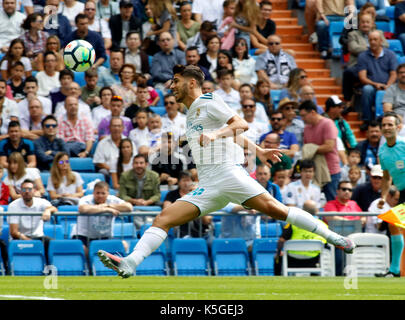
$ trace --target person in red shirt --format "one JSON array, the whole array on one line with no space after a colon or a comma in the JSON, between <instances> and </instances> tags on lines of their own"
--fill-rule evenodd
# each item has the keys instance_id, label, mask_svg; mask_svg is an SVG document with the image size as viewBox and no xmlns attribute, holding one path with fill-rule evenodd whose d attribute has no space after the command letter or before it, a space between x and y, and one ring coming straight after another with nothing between
<instances>
[{"instance_id":1,"label":"person in red shirt","mask_svg":"<svg viewBox=\"0 0 405 320\"><path fill-rule=\"evenodd\" d=\"M351 182L347 181L340 181L338 185L337 194L336 199L329 201L325 204L324 211L329 212L362 212L362 211L358 204L353 200L351 200L353 189ZM366 217L354 216L330 216L325 218L327 221L336 220L361 220L363 225L365 223Z\"/></svg>"}]
</instances>

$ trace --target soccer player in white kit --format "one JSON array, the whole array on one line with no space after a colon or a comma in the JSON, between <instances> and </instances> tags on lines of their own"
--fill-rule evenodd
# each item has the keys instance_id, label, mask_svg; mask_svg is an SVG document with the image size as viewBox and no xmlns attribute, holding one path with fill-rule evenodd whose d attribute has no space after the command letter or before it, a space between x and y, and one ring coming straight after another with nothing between
<instances>
[{"instance_id":1,"label":"soccer player in white kit","mask_svg":"<svg viewBox=\"0 0 405 320\"><path fill-rule=\"evenodd\" d=\"M224 102L222 98L212 93L202 94L201 88L204 78L202 71L196 66L182 66L178 65L173 68L174 77L170 87L177 101L185 104L188 109L186 134L198 172L199 180L198 188L181 198L161 212L155 219L151 227L146 230L131 254L124 258L114 255L102 250L98 251L98 256L105 266L117 272L119 276L126 278L132 275L139 264L165 241L169 229L186 223L199 217L223 208L230 202L241 204L277 219L282 220L324 237L327 241L342 249L347 253L352 253L355 246L351 240L335 233L322 224L310 214L296 207L288 207L276 200L255 180L248 175L241 165L244 160L243 147L247 147L253 152L264 162L268 159L274 162L280 161L281 151L276 149L263 149L252 142L241 134L248 129L248 124L229 107Z\"/></svg>"}]
</instances>

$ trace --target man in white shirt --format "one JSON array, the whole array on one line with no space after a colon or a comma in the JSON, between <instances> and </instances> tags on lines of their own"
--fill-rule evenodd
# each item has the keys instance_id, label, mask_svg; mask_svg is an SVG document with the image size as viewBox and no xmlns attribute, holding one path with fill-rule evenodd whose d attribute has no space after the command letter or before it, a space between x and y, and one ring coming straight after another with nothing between
<instances>
[{"instance_id":1,"label":"man in white shirt","mask_svg":"<svg viewBox=\"0 0 405 320\"><path fill-rule=\"evenodd\" d=\"M218 23L222 20L223 10L223 4L224 0L194 0L192 3L192 12L194 15L195 20L201 24L204 21L209 21L214 22L219 27Z\"/></svg>"},{"instance_id":2,"label":"man in white shirt","mask_svg":"<svg viewBox=\"0 0 405 320\"><path fill-rule=\"evenodd\" d=\"M13 212L26 213L26 215L13 216L9 216L10 234L13 239L20 240L39 240L44 241L45 252L46 254L50 238L44 235L43 226L44 221L49 221L52 213L57 212L57 208L51 205L51 204L48 200L34 196L36 189L35 182L26 178L21 185L21 198L15 200L9 204L8 211ZM37 213L42 212L42 216L33 216L29 213Z\"/></svg>"},{"instance_id":3,"label":"man in white shirt","mask_svg":"<svg viewBox=\"0 0 405 320\"><path fill-rule=\"evenodd\" d=\"M105 19L102 19L98 17L96 17L96 3L92 0L90 0L85 3L84 14L87 16L88 20L88 29L99 33L103 39L104 41L104 45L106 50L110 49L112 44L111 36L111 32L109 28L108 23Z\"/></svg>"},{"instance_id":4,"label":"man in white shirt","mask_svg":"<svg viewBox=\"0 0 405 320\"><path fill-rule=\"evenodd\" d=\"M23 22L26 17L23 13L16 11L16 0L4 0L2 6L3 10L0 10L0 49L4 54L8 51L10 43L13 39L18 38L22 35L24 31L21 26Z\"/></svg>"},{"instance_id":5,"label":"man in white shirt","mask_svg":"<svg viewBox=\"0 0 405 320\"><path fill-rule=\"evenodd\" d=\"M72 96L77 98L79 102L79 117L81 118L85 117L92 122L93 120L91 111L89 105L80 99L81 91L80 85L76 82L71 82L70 85L69 89L68 96ZM65 101L61 101L56 104L55 112L54 114L56 118L60 118L66 115Z\"/></svg>"},{"instance_id":6,"label":"man in white shirt","mask_svg":"<svg viewBox=\"0 0 405 320\"><path fill-rule=\"evenodd\" d=\"M254 100L249 98L241 100L243 116L244 120L248 123L249 129L243 133L249 139L257 144L259 143L259 138L269 130L269 125L262 122L258 122L255 117L256 108L256 104Z\"/></svg>"},{"instance_id":7,"label":"man in white shirt","mask_svg":"<svg viewBox=\"0 0 405 320\"><path fill-rule=\"evenodd\" d=\"M218 94L225 102L231 109L237 112L241 109L240 100L240 96L239 92L232 88L232 82L234 78L232 71L226 69L222 69L217 73L219 85L220 88L214 91L214 93Z\"/></svg>"},{"instance_id":8,"label":"man in white shirt","mask_svg":"<svg viewBox=\"0 0 405 320\"><path fill-rule=\"evenodd\" d=\"M38 89L38 95L46 97L49 96L50 90L60 87L59 74L57 70L57 58L55 53L49 51L44 54L44 71L40 71L36 74L36 78L38 82L39 91Z\"/></svg>"},{"instance_id":9,"label":"man in white shirt","mask_svg":"<svg viewBox=\"0 0 405 320\"><path fill-rule=\"evenodd\" d=\"M44 114L48 115L52 113L52 103L50 99L42 96L38 96L37 93L39 88L38 85L38 81L34 76L30 76L25 79L24 86L24 92L26 96L26 98L22 100L18 103L18 108L19 112L21 115L26 114L28 114L29 111L28 106L28 101L32 98L36 98L41 102L43 109Z\"/></svg>"},{"instance_id":10,"label":"man in white shirt","mask_svg":"<svg viewBox=\"0 0 405 320\"><path fill-rule=\"evenodd\" d=\"M84 3L80 1L72 0L65 0L60 2L58 10L58 13L60 13L67 17L72 27L75 27L75 18L78 14L83 13L84 9Z\"/></svg>"},{"instance_id":11,"label":"man in white shirt","mask_svg":"<svg viewBox=\"0 0 405 320\"><path fill-rule=\"evenodd\" d=\"M173 94L167 94L164 98L164 102L165 108L167 113L161 117L162 123L162 130L165 132L173 132L175 135L175 140L178 141L180 137L184 135L186 130L186 116L179 112L179 106Z\"/></svg>"},{"instance_id":12,"label":"man in white shirt","mask_svg":"<svg viewBox=\"0 0 405 320\"><path fill-rule=\"evenodd\" d=\"M135 145L138 150L141 146L145 146L149 147L149 130L147 126L148 120L148 114L147 112L143 110L139 110L136 114L135 118L136 120L137 127L130 131L129 136L128 136Z\"/></svg>"},{"instance_id":13,"label":"man in white shirt","mask_svg":"<svg viewBox=\"0 0 405 320\"><path fill-rule=\"evenodd\" d=\"M20 115L18 107L15 101L9 99L5 96L7 87L6 81L2 79L0 79L0 107L1 113L0 111L1 123L1 134L7 134L8 130L8 125L11 120L18 120Z\"/></svg>"},{"instance_id":14,"label":"man in white shirt","mask_svg":"<svg viewBox=\"0 0 405 320\"><path fill-rule=\"evenodd\" d=\"M301 175L299 180L289 183L286 187L284 203L288 206L296 206L303 209L304 202L308 200L312 200L316 202L319 208L320 207L321 191L319 187L312 183L313 178L315 173L315 166L313 160L301 160L300 165Z\"/></svg>"},{"instance_id":15,"label":"man in white shirt","mask_svg":"<svg viewBox=\"0 0 405 320\"><path fill-rule=\"evenodd\" d=\"M269 119L264 108L263 104L259 102L256 102L255 120L259 122L262 122L268 125L269 123ZM254 99L253 90L252 86L250 84L244 83L246 84L242 84L239 88L240 99L241 101L247 98ZM237 113L241 116L243 115L242 110L239 110L241 111Z\"/></svg>"}]
</instances>

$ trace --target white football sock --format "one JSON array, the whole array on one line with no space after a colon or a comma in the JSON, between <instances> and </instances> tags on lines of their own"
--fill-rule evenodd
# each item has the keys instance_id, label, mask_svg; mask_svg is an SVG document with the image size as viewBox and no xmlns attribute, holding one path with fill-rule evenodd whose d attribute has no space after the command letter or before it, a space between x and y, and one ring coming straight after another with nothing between
<instances>
[{"instance_id":1,"label":"white football sock","mask_svg":"<svg viewBox=\"0 0 405 320\"><path fill-rule=\"evenodd\" d=\"M159 247L164 242L167 237L167 233L164 230L157 227L151 227L147 229L141 238L136 245L132 253L123 259L134 269L148 256Z\"/></svg>"},{"instance_id":2,"label":"white football sock","mask_svg":"<svg viewBox=\"0 0 405 320\"><path fill-rule=\"evenodd\" d=\"M323 224L309 213L299 208L295 207L290 207L286 221L298 227L306 230L321 236L329 242L341 236L330 230Z\"/></svg>"}]
</instances>

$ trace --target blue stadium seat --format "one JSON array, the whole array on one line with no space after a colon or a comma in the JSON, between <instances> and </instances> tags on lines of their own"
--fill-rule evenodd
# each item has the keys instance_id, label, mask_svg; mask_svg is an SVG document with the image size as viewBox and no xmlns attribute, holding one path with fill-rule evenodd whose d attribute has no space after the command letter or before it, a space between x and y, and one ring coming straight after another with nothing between
<instances>
[{"instance_id":1,"label":"blue stadium seat","mask_svg":"<svg viewBox=\"0 0 405 320\"><path fill-rule=\"evenodd\" d=\"M104 175L101 173L97 173L81 172L80 175L83 180L83 189L86 190L89 183L98 179L102 181L105 181Z\"/></svg>"},{"instance_id":2,"label":"blue stadium seat","mask_svg":"<svg viewBox=\"0 0 405 320\"><path fill-rule=\"evenodd\" d=\"M74 72L74 81L80 85L80 87L82 87L86 85L85 78L85 72Z\"/></svg>"},{"instance_id":3,"label":"blue stadium seat","mask_svg":"<svg viewBox=\"0 0 405 320\"><path fill-rule=\"evenodd\" d=\"M255 274L258 276L274 276L274 256L277 250L277 239L261 238L263 239L254 239L252 247L252 257L255 268Z\"/></svg>"},{"instance_id":4,"label":"blue stadium seat","mask_svg":"<svg viewBox=\"0 0 405 320\"><path fill-rule=\"evenodd\" d=\"M88 271L87 264L82 241L78 240L51 240L49 244L48 255L49 263L57 268L58 275L65 276L75 276L88 275Z\"/></svg>"},{"instance_id":5,"label":"blue stadium seat","mask_svg":"<svg viewBox=\"0 0 405 320\"><path fill-rule=\"evenodd\" d=\"M168 194L169 190L161 190L160 193L161 191L161 196L160 201L163 203L167 194Z\"/></svg>"},{"instance_id":6,"label":"blue stadium seat","mask_svg":"<svg viewBox=\"0 0 405 320\"><path fill-rule=\"evenodd\" d=\"M40 175L41 179L45 189L47 188L47 186L48 180L50 176L50 172L42 172L41 170Z\"/></svg>"},{"instance_id":7,"label":"blue stadium seat","mask_svg":"<svg viewBox=\"0 0 405 320\"><path fill-rule=\"evenodd\" d=\"M390 32L390 25L388 21L376 21L375 24L376 22L376 27L377 29L382 31L385 32Z\"/></svg>"},{"instance_id":8,"label":"blue stadium seat","mask_svg":"<svg viewBox=\"0 0 405 320\"><path fill-rule=\"evenodd\" d=\"M5 274L5 270L4 263L2 257L2 250L0 247L0 274L4 276Z\"/></svg>"},{"instance_id":9,"label":"blue stadium seat","mask_svg":"<svg viewBox=\"0 0 405 320\"><path fill-rule=\"evenodd\" d=\"M215 238L219 238L221 235L221 228L222 222L215 222L214 225L214 236Z\"/></svg>"},{"instance_id":10,"label":"blue stadium seat","mask_svg":"<svg viewBox=\"0 0 405 320\"><path fill-rule=\"evenodd\" d=\"M251 275L250 266L247 248L245 240L238 238L230 238L228 239L214 239L212 243L212 258L214 266L214 274L218 276L240 276Z\"/></svg>"},{"instance_id":11,"label":"blue stadium seat","mask_svg":"<svg viewBox=\"0 0 405 320\"><path fill-rule=\"evenodd\" d=\"M396 39L388 39L387 41L389 45L389 49L393 51L397 56L402 57L404 56L404 53L402 45L400 40Z\"/></svg>"},{"instance_id":12,"label":"blue stadium seat","mask_svg":"<svg viewBox=\"0 0 405 320\"><path fill-rule=\"evenodd\" d=\"M103 66L107 68L108 70L110 67L110 55L108 54L106 55L107 57L102 65Z\"/></svg>"},{"instance_id":13,"label":"blue stadium seat","mask_svg":"<svg viewBox=\"0 0 405 320\"><path fill-rule=\"evenodd\" d=\"M145 275L164 276L169 275L169 270L168 265L166 248L165 244L163 244L150 255L139 265L137 267L135 271L135 275ZM130 241L129 252L132 252L134 248L139 240L138 239Z\"/></svg>"},{"instance_id":14,"label":"blue stadium seat","mask_svg":"<svg viewBox=\"0 0 405 320\"><path fill-rule=\"evenodd\" d=\"M9 242L9 225L4 223L3 224L2 231L0 235L0 239L4 241L7 246L8 246Z\"/></svg>"},{"instance_id":15,"label":"blue stadium seat","mask_svg":"<svg viewBox=\"0 0 405 320\"><path fill-rule=\"evenodd\" d=\"M131 240L135 238L136 238L136 231L135 227L133 223L120 223L115 222L113 228L113 237L116 239L127 240Z\"/></svg>"},{"instance_id":16,"label":"blue stadium seat","mask_svg":"<svg viewBox=\"0 0 405 320\"><path fill-rule=\"evenodd\" d=\"M43 275L43 271L45 266L45 262L44 247L42 242L38 240L14 240L9 243L8 252L9 264L11 275L36 276Z\"/></svg>"},{"instance_id":17,"label":"blue stadium seat","mask_svg":"<svg viewBox=\"0 0 405 320\"><path fill-rule=\"evenodd\" d=\"M51 238L56 240L60 240L64 239L64 229L62 225L56 224L44 224L43 229L45 236L47 236Z\"/></svg>"},{"instance_id":18,"label":"blue stadium seat","mask_svg":"<svg viewBox=\"0 0 405 320\"><path fill-rule=\"evenodd\" d=\"M383 100L385 92L385 90L378 90L376 93L375 103L376 109L376 117L382 116L383 114Z\"/></svg>"},{"instance_id":19,"label":"blue stadium seat","mask_svg":"<svg viewBox=\"0 0 405 320\"><path fill-rule=\"evenodd\" d=\"M298 7L302 9L305 8L306 2L306 0L298 0Z\"/></svg>"},{"instance_id":20,"label":"blue stadium seat","mask_svg":"<svg viewBox=\"0 0 405 320\"><path fill-rule=\"evenodd\" d=\"M161 116L162 116L166 114L166 110L165 107L161 106L151 106L150 109L155 113Z\"/></svg>"},{"instance_id":21,"label":"blue stadium seat","mask_svg":"<svg viewBox=\"0 0 405 320\"><path fill-rule=\"evenodd\" d=\"M330 41L332 49L332 58L340 58L342 54L342 47L340 43L339 44L339 39L344 27L344 21L331 21L329 27L329 33Z\"/></svg>"},{"instance_id":22,"label":"blue stadium seat","mask_svg":"<svg viewBox=\"0 0 405 320\"><path fill-rule=\"evenodd\" d=\"M395 15L394 17L395 10L395 6L388 6L386 7L385 8L385 15L389 17L390 19L389 26L390 24L390 32L395 33Z\"/></svg>"},{"instance_id":23,"label":"blue stadium seat","mask_svg":"<svg viewBox=\"0 0 405 320\"><path fill-rule=\"evenodd\" d=\"M270 90L271 97L274 107L275 110L276 108L277 110L278 106L280 99L281 90Z\"/></svg>"},{"instance_id":24,"label":"blue stadium seat","mask_svg":"<svg viewBox=\"0 0 405 320\"><path fill-rule=\"evenodd\" d=\"M90 242L89 251L89 258L94 277L95 276L108 275L116 275L116 273L108 268L105 267L99 259L97 255L97 251L101 249L114 254L120 254L121 256L125 256L125 250L121 240L113 239L115 240L94 240Z\"/></svg>"},{"instance_id":25,"label":"blue stadium seat","mask_svg":"<svg viewBox=\"0 0 405 320\"><path fill-rule=\"evenodd\" d=\"M159 89L155 88L155 90L159 95L160 98L156 105L158 107L164 107L164 93Z\"/></svg>"},{"instance_id":26,"label":"blue stadium seat","mask_svg":"<svg viewBox=\"0 0 405 320\"><path fill-rule=\"evenodd\" d=\"M95 171L95 167L93 161L93 159L89 157L85 158L73 157L71 157L69 161L70 161L70 166L72 171L90 173L94 173Z\"/></svg>"},{"instance_id":27,"label":"blue stadium seat","mask_svg":"<svg viewBox=\"0 0 405 320\"><path fill-rule=\"evenodd\" d=\"M184 276L206 276L210 275L209 259L208 254L208 249L206 240L199 238L189 238L185 239L174 239L172 243L172 249L171 253L175 275Z\"/></svg>"},{"instance_id":28,"label":"blue stadium seat","mask_svg":"<svg viewBox=\"0 0 405 320\"><path fill-rule=\"evenodd\" d=\"M277 238L281 236L282 230L281 226L279 222L273 222L271 223L262 223L260 224L261 232L261 237L264 238Z\"/></svg>"}]
</instances>

